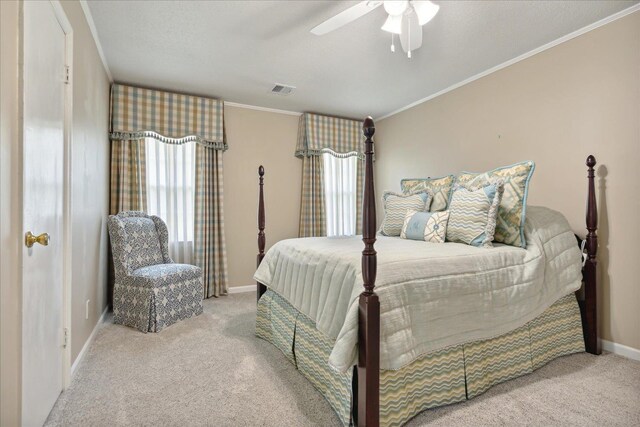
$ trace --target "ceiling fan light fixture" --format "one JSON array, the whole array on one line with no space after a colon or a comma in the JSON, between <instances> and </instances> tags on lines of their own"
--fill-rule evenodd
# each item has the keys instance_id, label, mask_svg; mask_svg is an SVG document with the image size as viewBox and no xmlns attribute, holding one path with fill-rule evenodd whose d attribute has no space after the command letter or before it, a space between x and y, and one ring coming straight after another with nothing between
<instances>
[{"instance_id":1,"label":"ceiling fan light fixture","mask_svg":"<svg viewBox=\"0 0 640 427\"><path fill-rule=\"evenodd\" d=\"M394 16L402 15L405 12L409 5L409 0L384 0L383 4L385 10L389 15Z\"/></svg>"},{"instance_id":2,"label":"ceiling fan light fixture","mask_svg":"<svg viewBox=\"0 0 640 427\"><path fill-rule=\"evenodd\" d=\"M427 0L412 0L411 4L414 10L418 17L418 22L420 26L424 25L432 19L438 13L440 6L437 5Z\"/></svg>"},{"instance_id":3,"label":"ceiling fan light fixture","mask_svg":"<svg viewBox=\"0 0 640 427\"><path fill-rule=\"evenodd\" d=\"M402 15L389 15L386 20L381 29L387 32L394 34L401 34L402 24L402 19L403 19Z\"/></svg>"},{"instance_id":4,"label":"ceiling fan light fixture","mask_svg":"<svg viewBox=\"0 0 640 427\"><path fill-rule=\"evenodd\" d=\"M422 26L432 20L439 10L440 6L428 0L366 0L360 1L318 25L310 30L314 35L323 35L335 30L369 13L382 5L388 15L381 29L391 34L391 51L395 52L395 37L398 36L402 50L411 58L413 51L421 47L423 38Z\"/></svg>"}]
</instances>

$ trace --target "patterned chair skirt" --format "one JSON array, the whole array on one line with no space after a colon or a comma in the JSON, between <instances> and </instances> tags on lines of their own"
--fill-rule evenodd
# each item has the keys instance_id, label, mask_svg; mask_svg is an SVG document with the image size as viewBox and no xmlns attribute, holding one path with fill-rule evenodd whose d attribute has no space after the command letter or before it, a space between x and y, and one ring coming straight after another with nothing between
<instances>
[{"instance_id":1,"label":"patterned chair skirt","mask_svg":"<svg viewBox=\"0 0 640 427\"><path fill-rule=\"evenodd\" d=\"M454 346L427 354L398 370L380 370L380 426L400 426L425 409L460 402L477 396L496 384L530 373L557 357L584 351L584 345L579 308L575 296L571 294L560 299L536 319L513 331L495 338ZM261 298L258 304L256 327L256 335L270 342L281 350L284 354L327 400L335 411L343 425L350 425L352 421L352 372L342 373L333 370L327 363L334 342L316 329L313 321L298 311L275 292L268 290Z\"/></svg>"},{"instance_id":2,"label":"patterned chair skirt","mask_svg":"<svg viewBox=\"0 0 640 427\"><path fill-rule=\"evenodd\" d=\"M127 284L115 282L114 287L114 323L133 327L143 332L159 332L163 329L181 320L202 314L203 281L201 271L198 267L182 264L162 264L137 269Z\"/></svg>"}]
</instances>

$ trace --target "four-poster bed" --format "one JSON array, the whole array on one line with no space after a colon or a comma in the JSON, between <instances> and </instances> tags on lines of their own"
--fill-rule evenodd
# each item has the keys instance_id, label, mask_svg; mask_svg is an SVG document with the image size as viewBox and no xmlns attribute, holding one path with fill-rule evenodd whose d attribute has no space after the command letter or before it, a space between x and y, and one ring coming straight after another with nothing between
<instances>
[{"instance_id":1,"label":"four-poster bed","mask_svg":"<svg viewBox=\"0 0 640 427\"><path fill-rule=\"evenodd\" d=\"M381 327L380 299L375 290L378 258L374 245L376 241L376 216L373 165L373 137L375 129L373 120L369 117L363 122L365 169L362 219L364 249L361 256L361 269L363 289L358 298L357 309L357 366L351 375L334 374L329 370L317 376L324 379L312 381L338 412L339 400L348 399L350 391L352 401L350 409L354 421L359 425L376 426L380 424L381 403ZM597 216L594 180L595 157L589 156L587 160L588 178L586 257L582 267L582 289L576 293L580 314L575 314L573 319L565 322L565 329L576 332L576 319L579 328L581 322L584 341L578 342L561 338L544 336L547 348L550 342L557 342L558 347L567 347L551 356L538 356L541 360L533 369L560 355L583 350L593 354L600 354L597 332L596 292L597 280L596 256L597 248ZM267 294L274 308L272 313L268 313L268 308L259 306L261 299L267 291L267 285L257 282L257 297L259 302L258 335L269 340L271 332L265 332L265 322L273 322L276 333L288 337L288 341L280 345L281 350L301 369L322 369L308 352L318 351L324 344L326 358L330 342L317 344L324 339L322 334L315 335L313 320L302 314L281 297ZM265 257L264 167L259 167L258 243L259 252L257 258L258 267ZM475 392L463 381L457 385L464 397L469 398L480 393L492 385L507 379L501 378L489 380L477 387L479 391ZM432 353L426 361L432 364L442 359L442 366L450 364L451 356L445 351ZM413 408L411 414L394 419L385 408L385 424L401 424L421 410ZM525 326L539 331L546 328L545 312ZM397 371L382 370L385 387L402 380L392 376L397 372L401 372L403 368ZM446 400L439 397L420 407L424 408L459 401L459 397ZM286 349L295 334L301 334L296 346L302 346L300 351L290 351ZM470 344L495 345L499 345L495 338L483 341L475 341ZM571 302L564 298L549 309L565 306ZM516 330L498 338L517 334ZM468 359L472 358L473 351L469 348ZM323 385L322 380L331 383L330 387ZM342 395L334 390L343 387ZM486 371L490 369L485 366L480 369ZM518 376L530 371L523 370ZM313 336L308 339L305 334Z\"/></svg>"}]
</instances>

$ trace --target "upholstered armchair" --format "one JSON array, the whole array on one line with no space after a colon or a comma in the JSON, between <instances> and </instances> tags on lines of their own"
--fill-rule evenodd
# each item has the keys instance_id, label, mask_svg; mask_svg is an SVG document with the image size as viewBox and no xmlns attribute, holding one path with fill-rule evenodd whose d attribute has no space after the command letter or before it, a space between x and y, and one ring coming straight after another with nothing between
<instances>
[{"instance_id":1,"label":"upholstered armchair","mask_svg":"<svg viewBox=\"0 0 640 427\"><path fill-rule=\"evenodd\" d=\"M113 297L114 323L121 324L136 328L143 332L157 332L170 325L179 321L202 313L203 282L201 268L191 265L174 263L168 253L168 233L166 225L159 217L150 216L143 212L129 211L109 216L108 227L112 248L115 273Z\"/></svg>"}]
</instances>

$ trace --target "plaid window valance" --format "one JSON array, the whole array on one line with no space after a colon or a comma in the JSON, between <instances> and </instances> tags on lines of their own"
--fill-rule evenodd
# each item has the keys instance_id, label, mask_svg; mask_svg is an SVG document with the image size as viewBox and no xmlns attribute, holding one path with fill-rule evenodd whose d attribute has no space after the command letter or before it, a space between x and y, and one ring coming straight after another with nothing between
<instances>
[{"instance_id":1,"label":"plaid window valance","mask_svg":"<svg viewBox=\"0 0 640 427\"><path fill-rule=\"evenodd\" d=\"M322 154L324 150L329 149L336 153L344 154L349 153L356 153L359 157L363 157L364 145L364 138L362 130L362 122L358 120L345 119L309 113L304 113L300 119L297 144L295 154L299 158L311 156L318 156Z\"/></svg>"},{"instance_id":2,"label":"plaid window valance","mask_svg":"<svg viewBox=\"0 0 640 427\"><path fill-rule=\"evenodd\" d=\"M111 119L110 138L116 140L133 140L151 137L167 143L179 144L190 141L194 141L205 146L217 149L226 150L227 146L224 133L223 101L216 99L141 88L118 84L113 84L111 90Z\"/></svg>"}]
</instances>

